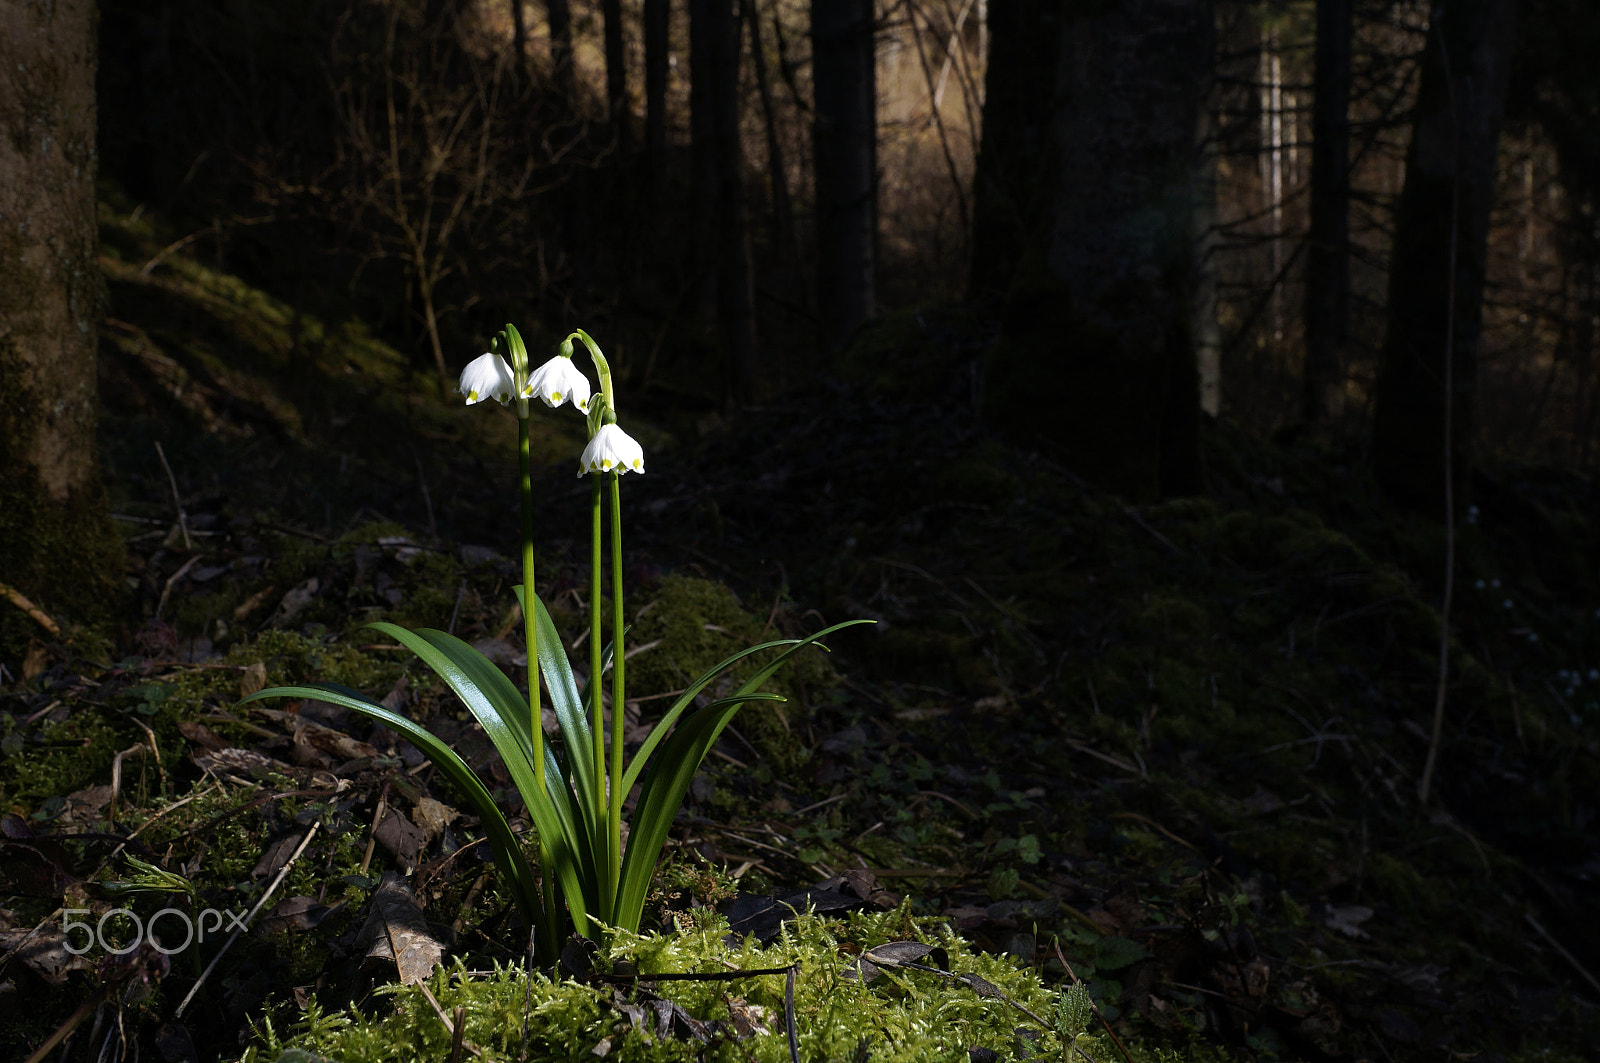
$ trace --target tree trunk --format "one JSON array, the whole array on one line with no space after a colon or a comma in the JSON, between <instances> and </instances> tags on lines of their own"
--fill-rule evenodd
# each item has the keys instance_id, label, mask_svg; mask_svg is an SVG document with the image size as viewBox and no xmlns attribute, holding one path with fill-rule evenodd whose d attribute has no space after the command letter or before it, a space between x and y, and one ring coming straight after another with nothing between
<instances>
[{"instance_id":1,"label":"tree trunk","mask_svg":"<svg viewBox=\"0 0 1600 1063\"><path fill-rule=\"evenodd\" d=\"M988 0L986 29L989 40L981 137L973 184L973 234L968 289L974 299L1003 297L1015 277L1028 239L1048 212L1053 189L1047 187L1052 155L1050 124L1056 108L1056 70L1060 47L1061 0Z\"/></svg>"},{"instance_id":2,"label":"tree trunk","mask_svg":"<svg viewBox=\"0 0 1600 1063\"><path fill-rule=\"evenodd\" d=\"M645 131L646 166L652 199L658 202L664 187L667 147L666 101L669 66L671 0L643 0L643 33L645 57L645 86L646 108Z\"/></svg>"},{"instance_id":3,"label":"tree trunk","mask_svg":"<svg viewBox=\"0 0 1600 1063\"><path fill-rule=\"evenodd\" d=\"M513 52L519 71L526 57L526 23L522 0L512 0L510 5L513 24Z\"/></svg>"},{"instance_id":4,"label":"tree trunk","mask_svg":"<svg viewBox=\"0 0 1600 1063\"><path fill-rule=\"evenodd\" d=\"M773 252L780 264L780 273L783 283L791 283L799 265L798 244L788 183L786 163L780 140L780 125L772 92L761 33L760 13L754 0L743 0L744 11L751 35L751 51L759 99L763 114L767 155L767 175L771 192L770 236Z\"/></svg>"},{"instance_id":5,"label":"tree trunk","mask_svg":"<svg viewBox=\"0 0 1600 1063\"><path fill-rule=\"evenodd\" d=\"M1203 489L1199 450L1199 393L1191 326L1198 240L1195 207L1206 158L1199 137L1213 62L1214 20L1210 0L1110 0L1063 13L1053 99L1059 101L1051 128L1055 164L1046 171L1052 210L1032 226L985 380L985 416L1017 437L1043 439L1080 474L1137 502ZM989 95L984 118L1019 98L1014 89Z\"/></svg>"},{"instance_id":6,"label":"tree trunk","mask_svg":"<svg viewBox=\"0 0 1600 1063\"><path fill-rule=\"evenodd\" d=\"M1390 265L1388 321L1375 390L1372 453L1375 475L1392 498L1403 505L1442 519L1445 514L1446 424L1455 503L1465 504L1475 426L1476 368L1480 339L1489 224L1496 180L1498 140L1507 89L1516 0L1450 0L1448 13L1436 2L1425 52Z\"/></svg>"},{"instance_id":7,"label":"tree trunk","mask_svg":"<svg viewBox=\"0 0 1600 1063\"><path fill-rule=\"evenodd\" d=\"M626 144L628 140L628 113L626 87L626 61L621 0L601 0L600 5L602 9L608 117L620 142Z\"/></svg>"},{"instance_id":8,"label":"tree trunk","mask_svg":"<svg viewBox=\"0 0 1600 1063\"><path fill-rule=\"evenodd\" d=\"M716 281L719 334L732 374L733 391L746 402L756 397L760 386L755 337L753 274L745 214L740 112L739 68L743 28L733 6L739 0L710 0L710 83L716 182L715 213L718 237Z\"/></svg>"},{"instance_id":9,"label":"tree trunk","mask_svg":"<svg viewBox=\"0 0 1600 1063\"><path fill-rule=\"evenodd\" d=\"M95 350L104 301L97 259L96 203L95 4L92 0L59 0L52 5L10 3L0 6L0 308L0 498L0 581L41 608L87 622L107 620L121 584L121 542L110 524L99 474L95 436L97 409ZM14 667L28 638L47 630L17 608L0 599L0 658Z\"/></svg>"},{"instance_id":10,"label":"tree trunk","mask_svg":"<svg viewBox=\"0 0 1600 1063\"><path fill-rule=\"evenodd\" d=\"M712 64L717 50L712 43L717 31L714 5L725 0L687 0L690 42L690 207L692 222L690 237L691 284L694 288L695 317L710 333L714 333L717 310L717 269L720 241L717 228L718 166Z\"/></svg>"},{"instance_id":11,"label":"tree trunk","mask_svg":"<svg viewBox=\"0 0 1600 1063\"><path fill-rule=\"evenodd\" d=\"M876 91L873 7L871 0L811 0L814 98L813 139L817 228L817 297L822 347L827 354L835 353L875 310L876 209Z\"/></svg>"},{"instance_id":12,"label":"tree trunk","mask_svg":"<svg viewBox=\"0 0 1600 1063\"><path fill-rule=\"evenodd\" d=\"M575 74L573 64L573 49L570 5L568 0L546 0L547 17L549 31L551 69L557 93L561 96L562 110L570 112L576 103Z\"/></svg>"},{"instance_id":13,"label":"tree trunk","mask_svg":"<svg viewBox=\"0 0 1600 1063\"><path fill-rule=\"evenodd\" d=\"M1304 315L1305 359L1301 418L1310 426L1326 426L1342 416L1344 384L1343 356L1348 334L1349 275L1349 131L1348 108L1352 85L1351 56L1354 0L1317 0L1309 224L1306 266Z\"/></svg>"}]
</instances>

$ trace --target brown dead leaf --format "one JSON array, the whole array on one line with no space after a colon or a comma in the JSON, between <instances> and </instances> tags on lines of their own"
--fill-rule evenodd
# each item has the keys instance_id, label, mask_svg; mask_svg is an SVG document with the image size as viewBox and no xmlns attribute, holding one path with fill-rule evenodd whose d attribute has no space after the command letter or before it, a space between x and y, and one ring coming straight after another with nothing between
<instances>
[{"instance_id":1,"label":"brown dead leaf","mask_svg":"<svg viewBox=\"0 0 1600 1063\"><path fill-rule=\"evenodd\" d=\"M240 678L239 689L241 698L247 698L265 688L267 684L267 674L264 662L255 662L246 667Z\"/></svg>"},{"instance_id":2,"label":"brown dead leaf","mask_svg":"<svg viewBox=\"0 0 1600 1063\"><path fill-rule=\"evenodd\" d=\"M285 623L302 611L315 598L321 584L317 577L312 577L285 593L273 615L269 619L268 623L273 625Z\"/></svg>"},{"instance_id":3,"label":"brown dead leaf","mask_svg":"<svg viewBox=\"0 0 1600 1063\"><path fill-rule=\"evenodd\" d=\"M296 744L312 748L336 760L346 761L380 756L379 751L367 743L353 738L341 731L301 717L298 712L279 710L256 706L254 710L257 714L278 723L293 736Z\"/></svg>"},{"instance_id":4,"label":"brown dead leaf","mask_svg":"<svg viewBox=\"0 0 1600 1063\"><path fill-rule=\"evenodd\" d=\"M358 948L364 948L366 958L388 960L396 964L401 985L421 983L442 960L444 948L431 934L421 907L407 881L396 872L387 872L371 898L368 917L358 937Z\"/></svg>"},{"instance_id":5,"label":"brown dead leaf","mask_svg":"<svg viewBox=\"0 0 1600 1063\"><path fill-rule=\"evenodd\" d=\"M290 775L292 766L255 751L238 748L225 748L220 750L196 753L192 757L193 762L204 771L217 775L232 774L249 777L259 771L276 770Z\"/></svg>"},{"instance_id":6,"label":"brown dead leaf","mask_svg":"<svg viewBox=\"0 0 1600 1063\"><path fill-rule=\"evenodd\" d=\"M34 933L31 927L0 930L0 955L22 945L15 957L51 986L64 984L71 970L93 970L94 964L84 955L75 955L66 949L67 939L59 926L47 924Z\"/></svg>"},{"instance_id":7,"label":"brown dead leaf","mask_svg":"<svg viewBox=\"0 0 1600 1063\"><path fill-rule=\"evenodd\" d=\"M181 735L204 750L214 752L228 748L228 743L198 721L185 720L178 723L178 729Z\"/></svg>"},{"instance_id":8,"label":"brown dead leaf","mask_svg":"<svg viewBox=\"0 0 1600 1063\"><path fill-rule=\"evenodd\" d=\"M93 826L99 812L107 807L112 798L112 787L108 784L85 788L68 795L66 799L66 810L57 820L57 826Z\"/></svg>"},{"instance_id":9,"label":"brown dead leaf","mask_svg":"<svg viewBox=\"0 0 1600 1063\"><path fill-rule=\"evenodd\" d=\"M424 796L417 800L414 810L415 823L423 832L425 840L424 845L431 844L443 831L445 827L459 817L459 811L433 798Z\"/></svg>"},{"instance_id":10,"label":"brown dead leaf","mask_svg":"<svg viewBox=\"0 0 1600 1063\"><path fill-rule=\"evenodd\" d=\"M276 591L276 587L269 585L251 596L233 611L233 618L236 623L244 620L259 607ZM245 678L241 680L241 687L247 681L255 667L261 667L261 686L257 690L265 687L265 665L253 665L245 671Z\"/></svg>"},{"instance_id":11,"label":"brown dead leaf","mask_svg":"<svg viewBox=\"0 0 1600 1063\"><path fill-rule=\"evenodd\" d=\"M276 839L266 850L251 873L252 877L270 879L288 863L303 837L303 832L294 832Z\"/></svg>"},{"instance_id":12,"label":"brown dead leaf","mask_svg":"<svg viewBox=\"0 0 1600 1063\"><path fill-rule=\"evenodd\" d=\"M30 639L22 664L22 676L24 680L31 680L44 671L48 664L50 655L47 645L35 639Z\"/></svg>"},{"instance_id":13,"label":"brown dead leaf","mask_svg":"<svg viewBox=\"0 0 1600 1063\"><path fill-rule=\"evenodd\" d=\"M299 896L284 900L274 907L262 922L262 931L271 934L314 929L337 910L339 905L323 905L311 897Z\"/></svg>"},{"instance_id":14,"label":"brown dead leaf","mask_svg":"<svg viewBox=\"0 0 1600 1063\"><path fill-rule=\"evenodd\" d=\"M383 820L373 832L373 836L382 846L393 854L402 867L408 870L416 866L418 856L428 841L426 834L397 809L389 805Z\"/></svg>"}]
</instances>

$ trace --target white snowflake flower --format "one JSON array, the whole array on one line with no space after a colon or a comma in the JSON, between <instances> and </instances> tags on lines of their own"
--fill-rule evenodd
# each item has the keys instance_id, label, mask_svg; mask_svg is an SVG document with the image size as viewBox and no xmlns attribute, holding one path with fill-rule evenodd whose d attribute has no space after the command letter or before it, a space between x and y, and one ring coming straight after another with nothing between
<instances>
[{"instance_id":1,"label":"white snowflake flower","mask_svg":"<svg viewBox=\"0 0 1600 1063\"><path fill-rule=\"evenodd\" d=\"M592 389L587 378L575 365L572 358L558 354L550 359L531 374L523 393L524 397L531 397L537 394L547 406L554 408L569 400L581 412L587 413Z\"/></svg>"},{"instance_id":2,"label":"white snowflake flower","mask_svg":"<svg viewBox=\"0 0 1600 1063\"><path fill-rule=\"evenodd\" d=\"M601 426L591 439L580 457L580 477L589 472L644 472L642 446L615 424Z\"/></svg>"},{"instance_id":3,"label":"white snowflake flower","mask_svg":"<svg viewBox=\"0 0 1600 1063\"><path fill-rule=\"evenodd\" d=\"M493 398L502 403L508 402L514 395L514 379L510 366L498 354L486 353L476 358L465 367L461 374L457 391L465 396L467 405L475 404L487 398Z\"/></svg>"}]
</instances>

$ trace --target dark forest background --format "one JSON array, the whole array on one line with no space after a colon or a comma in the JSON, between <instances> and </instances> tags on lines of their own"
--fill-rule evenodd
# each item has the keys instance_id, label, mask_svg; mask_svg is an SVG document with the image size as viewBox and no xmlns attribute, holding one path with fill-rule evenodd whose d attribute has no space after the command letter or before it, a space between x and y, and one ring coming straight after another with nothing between
<instances>
[{"instance_id":1,"label":"dark forest background","mask_svg":"<svg viewBox=\"0 0 1600 1063\"><path fill-rule=\"evenodd\" d=\"M440 3L108 4L101 17L101 171L132 198L180 221L186 247L214 256L312 314L359 317L445 378L506 319L553 334L575 320L608 337L633 383L708 407L771 394L818 374L861 321L908 307L965 302L1022 341L1041 302L1075 318L1027 359L1068 421L1076 393L1110 394L1129 422L1107 450L1138 453L1160 391L1264 433L1306 430L1366 439L1412 459L1443 447L1407 437L1436 424L1439 388L1383 365L1443 358L1445 261L1452 201L1458 216L1454 352L1461 448L1587 464L1597 428L1596 316L1594 12L1578 0L1453 3L1431 36L1429 4L1357 2L1080 5L1042 0L771 3ZM1165 298L1163 335L1129 339L1112 286L1084 279L1126 269L1131 298ZM1066 452L1084 451L1083 474L1139 496L1155 491L1130 464L1063 428ZM1441 163L1407 166L1414 126L1439 120ZM1010 363L1004 338L991 358L992 405L1003 408ZM1163 430L1184 439L1183 410L1166 411ZM1400 428L1383 430L1385 379ZM1122 329L1111 349L1093 337Z\"/></svg>"}]
</instances>

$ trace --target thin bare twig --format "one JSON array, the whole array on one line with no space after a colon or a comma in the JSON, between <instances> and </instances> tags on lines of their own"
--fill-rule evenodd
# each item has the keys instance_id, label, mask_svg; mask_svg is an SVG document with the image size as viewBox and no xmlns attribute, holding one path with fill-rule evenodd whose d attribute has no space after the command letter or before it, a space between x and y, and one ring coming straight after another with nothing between
<instances>
[{"instance_id":1,"label":"thin bare twig","mask_svg":"<svg viewBox=\"0 0 1600 1063\"><path fill-rule=\"evenodd\" d=\"M187 517L176 482L175 477L166 457L161 443L157 440L155 447L159 460L167 476L174 501L179 527L183 537L185 550L193 550L192 543L187 523Z\"/></svg>"},{"instance_id":2,"label":"thin bare twig","mask_svg":"<svg viewBox=\"0 0 1600 1063\"><path fill-rule=\"evenodd\" d=\"M60 626L47 614L20 592L8 584L0 582L0 594L25 613L53 637L60 637Z\"/></svg>"},{"instance_id":3,"label":"thin bare twig","mask_svg":"<svg viewBox=\"0 0 1600 1063\"><path fill-rule=\"evenodd\" d=\"M243 930L247 929L256 916L283 881L317 832L320 823L313 822L299 845L258 901L246 916L242 925L236 927L227 940L214 956L194 985L180 1003L173 1015L174 1022L179 1019L212 972Z\"/></svg>"}]
</instances>

